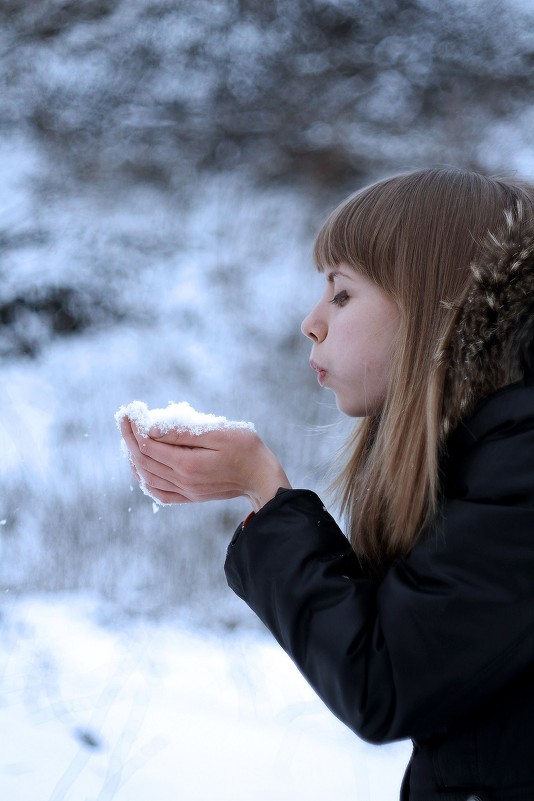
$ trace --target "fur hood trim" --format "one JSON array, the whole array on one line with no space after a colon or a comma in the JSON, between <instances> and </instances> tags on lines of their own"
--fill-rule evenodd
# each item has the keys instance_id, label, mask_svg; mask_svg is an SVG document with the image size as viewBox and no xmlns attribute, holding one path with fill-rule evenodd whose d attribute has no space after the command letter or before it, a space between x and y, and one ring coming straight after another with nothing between
<instances>
[{"instance_id":1,"label":"fur hood trim","mask_svg":"<svg viewBox=\"0 0 534 801\"><path fill-rule=\"evenodd\" d=\"M472 281L462 302L458 305L453 331L446 354L447 370L445 380L443 402L442 432L445 436L464 418L470 415L479 401L500 388L521 379L534 368L534 223L532 218L525 219L522 207L505 213L506 223L501 233L488 234L477 260L471 265Z\"/></svg>"}]
</instances>

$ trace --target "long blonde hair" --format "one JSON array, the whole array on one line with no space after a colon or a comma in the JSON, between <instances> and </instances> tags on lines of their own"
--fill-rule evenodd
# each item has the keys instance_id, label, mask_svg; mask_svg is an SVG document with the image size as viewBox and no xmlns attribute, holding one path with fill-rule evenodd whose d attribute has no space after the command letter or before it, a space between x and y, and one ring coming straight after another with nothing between
<instances>
[{"instance_id":1,"label":"long blonde hair","mask_svg":"<svg viewBox=\"0 0 534 801\"><path fill-rule=\"evenodd\" d=\"M443 395L447 365L447 349L459 307L469 288L470 267L488 233L501 230L505 212L522 203L533 216L534 194L531 186L520 181L489 178L477 173L453 169L426 169L386 179L357 192L335 209L319 231L314 248L314 260L320 271L343 263L366 275L397 302L401 317L400 330L394 348L386 400L380 414L362 419L343 451L341 471L334 482L347 522L353 548L360 557L382 568L411 549L427 523L438 513L440 489L439 460L443 436Z\"/></svg>"}]
</instances>

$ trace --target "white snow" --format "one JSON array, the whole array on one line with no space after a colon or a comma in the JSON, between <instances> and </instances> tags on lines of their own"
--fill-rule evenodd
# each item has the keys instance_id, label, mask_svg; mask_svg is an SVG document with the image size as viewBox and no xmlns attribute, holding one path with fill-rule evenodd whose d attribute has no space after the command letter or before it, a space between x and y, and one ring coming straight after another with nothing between
<instances>
[{"instance_id":1,"label":"white snow","mask_svg":"<svg viewBox=\"0 0 534 801\"><path fill-rule=\"evenodd\" d=\"M187 431L192 434L197 435L210 431L226 429L246 429L254 431L254 426L251 422L237 421L229 421L226 417L198 412L187 402L176 403L169 400L167 407L151 409L142 401L134 401L126 406L121 406L114 416L119 427L122 420L127 417L135 424L142 436L148 437L150 429L156 427L163 433L167 433L172 429L182 432Z\"/></svg>"},{"instance_id":2,"label":"white snow","mask_svg":"<svg viewBox=\"0 0 534 801\"><path fill-rule=\"evenodd\" d=\"M378 747L365 744L334 718L316 697L279 645L258 630L236 631L223 635L195 628L190 620L155 622L128 619L115 607L84 595L67 594L10 599L5 595L1 608L0 649L0 728L5 733L0 758L0 798L21 801L245 801L395 801L411 748L407 742Z\"/></svg>"},{"instance_id":3,"label":"white snow","mask_svg":"<svg viewBox=\"0 0 534 801\"><path fill-rule=\"evenodd\" d=\"M10 471L22 466L26 472L45 477L50 468L51 449L50 444L50 430L53 422L55 406L51 384L46 378L37 375L33 364L21 364L19 370L11 372L8 380L6 372L2 377L2 391L0 395L0 475L6 474Z\"/></svg>"}]
</instances>

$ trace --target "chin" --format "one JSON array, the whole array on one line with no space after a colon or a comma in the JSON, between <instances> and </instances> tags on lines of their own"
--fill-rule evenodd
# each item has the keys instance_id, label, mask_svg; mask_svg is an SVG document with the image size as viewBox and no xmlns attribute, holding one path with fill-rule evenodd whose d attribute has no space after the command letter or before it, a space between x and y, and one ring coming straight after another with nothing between
<instances>
[{"instance_id":1,"label":"chin","mask_svg":"<svg viewBox=\"0 0 534 801\"><path fill-rule=\"evenodd\" d=\"M366 404L357 404L353 402L346 402L336 397L336 405L340 412L349 417L358 418L362 418L374 415L378 413L382 404L376 403L372 405Z\"/></svg>"},{"instance_id":2,"label":"chin","mask_svg":"<svg viewBox=\"0 0 534 801\"><path fill-rule=\"evenodd\" d=\"M346 416L355 418L359 417L363 417L367 415L365 411L359 407L352 404L343 403L336 399L336 404L339 411Z\"/></svg>"}]
</instances>

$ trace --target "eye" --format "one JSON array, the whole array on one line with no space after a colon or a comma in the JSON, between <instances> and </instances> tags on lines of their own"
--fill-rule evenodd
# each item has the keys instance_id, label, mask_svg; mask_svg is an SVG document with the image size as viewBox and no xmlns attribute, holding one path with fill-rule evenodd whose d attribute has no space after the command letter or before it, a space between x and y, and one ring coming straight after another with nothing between
<instances>
[{"instance_id":1,"label":"eye","mask_svg":"<svg viewBox=\"0 0 534 801\"><path fill-rule=\"evenodd\" d=\"M344 306L349 299L348 293L344 289L334 296L330 302L335 305L340 307Z\"/></svg>"}]
</instances>

